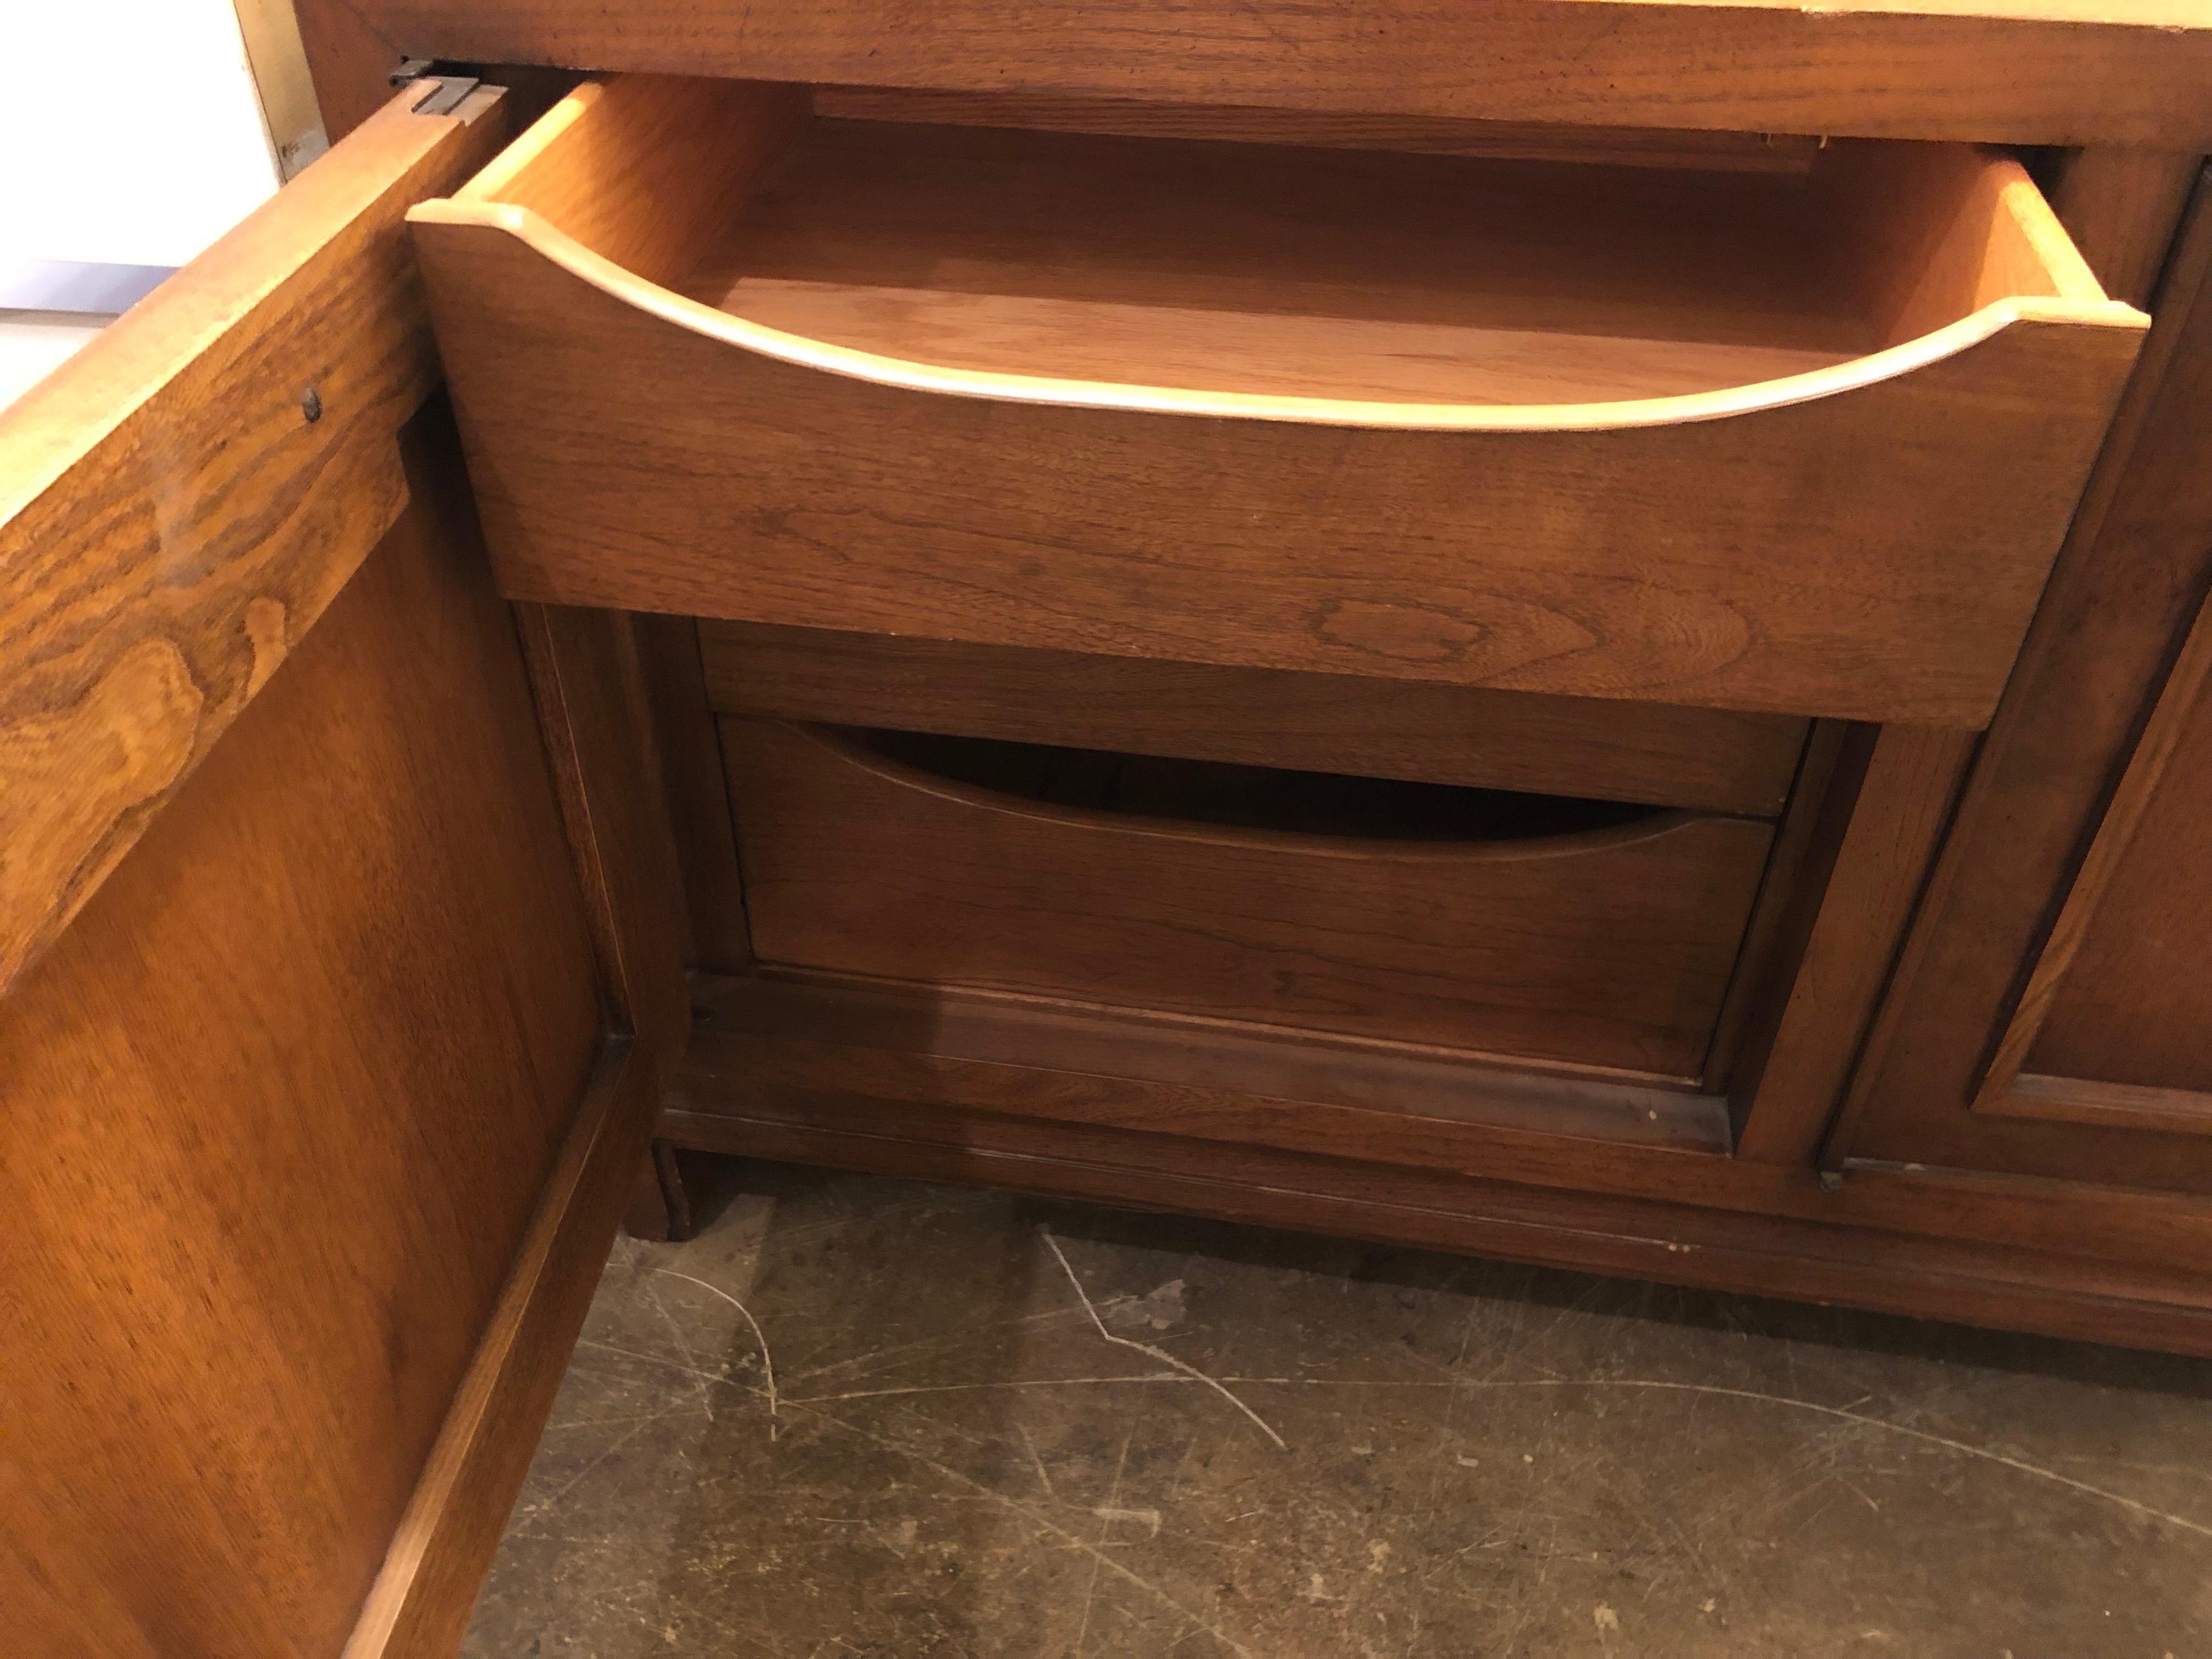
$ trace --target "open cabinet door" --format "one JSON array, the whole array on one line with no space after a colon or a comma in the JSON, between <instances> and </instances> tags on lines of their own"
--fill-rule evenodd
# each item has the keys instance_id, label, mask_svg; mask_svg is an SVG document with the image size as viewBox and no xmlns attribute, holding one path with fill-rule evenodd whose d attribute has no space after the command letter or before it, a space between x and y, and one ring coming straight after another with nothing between
<instances>
[{"instance_id":1,"label":"open cabinet door","mask_svg":"<svg viewBox=\"0 0 2212 1659\"><path fill-rule=\"evenodd\" d=\"M632 1183L686 1018L672 915L635 770L635 665L614 623L568 612L512 611L493 591L445 408L404 215L415 200L452 192L511 130L496 90L416 85L0 419L0 1620L6 1651L51 1659L316 1659L451 1652L513 1500Z\"/></svg>"}]
</instances>

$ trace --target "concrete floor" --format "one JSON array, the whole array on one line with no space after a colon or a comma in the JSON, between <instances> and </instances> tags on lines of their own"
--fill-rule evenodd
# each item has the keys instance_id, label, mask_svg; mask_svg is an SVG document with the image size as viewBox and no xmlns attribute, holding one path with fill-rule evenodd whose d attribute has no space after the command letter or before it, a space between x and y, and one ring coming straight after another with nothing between
<instances>
[{"instance_id":1,"label":"concrete floor","mask_svg":"<svg viewBox=\"0 0 2212 1659\"><path fill-rule=\"evenodd\" d=\"M620 1242L467 1639L471 1659L722 1656L806 1659L1504 1659L1504 1656L1912 1656L1912 1659L2187 1659L2212 1652L2212 1365L2181 1360L985 1193L762 1165L721 1165L738 1185L697 1240L679 1247Z\"/></svg>"}]
</instances>

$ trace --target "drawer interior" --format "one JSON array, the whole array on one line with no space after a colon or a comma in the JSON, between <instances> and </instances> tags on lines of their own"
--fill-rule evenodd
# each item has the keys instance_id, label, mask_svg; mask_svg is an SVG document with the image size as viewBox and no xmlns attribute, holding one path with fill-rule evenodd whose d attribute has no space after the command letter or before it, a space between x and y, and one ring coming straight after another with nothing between
<instances>
[{"instance_id":1,"label":"drawer interior","mask_svg":"<svg viewBox=\"0 0 2212 1659\"><path fill-rule=\"evenodd\" d=\"M1958 146L1838 142L1811 154L1802 167L1753 172L1431 155L837 118L813 113L808 89L629 76L605 86L603 98L637 106L629 119L595 119L590 141L542 133L470 187L471 198L521 202L626 270L744 320L816 343L968 374L1404 404L1559 405L1709 393L1827 368L1945 326L2002 296L2104 298L2033 186L2011 160Z\"/></svg>"},{"instance_id":2,"label":"drawer interior","mask_svg":"<svg viewBox=\"0 0 2212 1659\"><path fill-rule=\"evenodd\" d=\"M1533 403L1592 401L1694 392L1803 373L1868 353L1881 342L1823 237L1811 236L1813 201L1803 179L817 118L805 126L680 289L692 297L763 325L852 349L966 371L1386 401Z\"/></svg>"}]
</instances>

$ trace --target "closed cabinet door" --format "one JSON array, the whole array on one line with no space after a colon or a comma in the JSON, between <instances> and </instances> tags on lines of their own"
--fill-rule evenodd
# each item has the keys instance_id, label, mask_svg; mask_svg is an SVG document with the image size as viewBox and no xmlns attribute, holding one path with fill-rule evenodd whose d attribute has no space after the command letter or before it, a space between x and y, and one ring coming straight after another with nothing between
<instances>
[{"instance_id":1,"label":"closed cabinet door","mask_svg":"<svg viewBox=\"0 0 2212 1659\"><path fill-rule=\"evenodd\" d=\"M2212 1194L2212 613L2201 600L2212 564L2212 317L2205 285L2212 239L2203 191L2170 266L2142 379L2115 431L2106 488L2093 491L1972 781L1850 1100L1828 1147L1828 1163L1916 1163L2061 1180Z\"/></svg>"},{"instance_id":2,"label":"closed cabinet door","mask_svg":"<svg viewBox=\"0 0 2212 1659\"><path fill-rule=\"evenodd\" d=\"M681 992L672 948L657 954L621 813L588 799L562 757L597 741L589 720L620 714L600 681L623 679L617 642L585 618L512 610L494 591L452 434L403 215L416 200L456 188L510 135L497 91L432 82L408 90L0 417L0 1616L8 1651L54 1659L325 1659L451 1651L525 1467L641 1159Z\"/></svg>"}]
</instances>

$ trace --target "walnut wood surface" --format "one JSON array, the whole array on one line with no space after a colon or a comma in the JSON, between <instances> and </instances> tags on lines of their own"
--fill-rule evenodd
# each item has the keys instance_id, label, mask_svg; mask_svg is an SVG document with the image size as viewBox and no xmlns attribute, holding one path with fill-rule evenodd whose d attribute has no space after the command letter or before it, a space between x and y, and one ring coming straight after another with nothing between
<instances>
[{"instance_id":1,"label":"walnut wood surface","mask_svg":"<svg viewBox=\"0 0 2212 1659\"><path fill-rule=\"evenodd\" d=\"M763 961L848 970L930 984L981 986L1678 1076L1698 1071L1771 838L1767 826L1744 819L1658 819L1593 835L1486 846L1365 842L1220 830L1045 807L950 785L796 726L733 720L724 724L755 950Z\"/></svg>"},{"instance_id":2,"label":"walnut wood surface","mask_svg":"<svg viewBox=\"0 0 2212 1659\"><path fill-rule=\"evenodd\" d=\"M2212 1130L2212 1021L2208 1021L2208 987L2212 987L2212 857L2208 857L2208 825L2212 825L2212 607L2198 614L2014 1013L1977 1107L2063 1115L2068 1080L2083 1083L2082 1101L2104 1119L2126 1105L2145 1108L2143 1096L2111 1093L2109 1085L2202 1097L2192 1109L2172 1097L2160 1103L2164 1121ZM2014 1072L2041 1074L2034 1089L2013 1108L2005 1104Z\"/></svg>"},{"instance_id":3,"label":"walnut wood surface","mask_svg":"<svg viewBox=\"0 0 2212 1659\"><path fill-rule=\"evenodd\" d=\"M779 975L776 981L698 979L694 992L702 1016L662 1132L682 1143L713 1146L676 1127L681 1113L745 1116L788 1109L815 1121L861 1121L873 1100L880 1132L902 1137L902 1112L915 1133L972 1132L989 1120L1026 1120L1042 1146L1057 1135L1071 1157L1096 1133L1124 1143L1212 1141L1218 1170L1249 1170L1279 1151L1313 1158L1317 1192L1328 1188L1328 1163L1359 1164L1376 1181L1442 1167L1526 1188L1650 1200L1750 1218L1845 1228L1835 1248L1853 1253L1888 1233L2045 1250L2160 1270L2176 1301L2212 1304L2193 1261L2212 1245L2212 1202L2169 1193L2130 1192L2124 1202L2087 1183L1944 1171L1857 1168L1839 1189L1822 1188L1812 1170L1712 1155L1711 1135L1681 1133L1694 1120L1658 1106L1647 1084L1530 1076L1527 1069L1464 1058L1449 1068L1388 1070L1313 1035L1121 1013L1042 999L864 983L822 975ZM1659 1110L1647 1133L1626 1134L1607 1112ZM950 1109L925 1132L933 1108Z\"/></svg>"},{"instance_id":4,"label":"walnut wood surface","mask_svg":"<svg viewBox=\"0 0 2212 1659\"><path fill-rule=\"evenodd\" d=\"M453 189L494 154L505 132L496 95L484 93L459 117L416 116L398 99L0 417L0 611L8 620L0 684L0 990L53 940L376 545L407 501L393 434L435 384L437 368L402 215L416 199Z\"/></svg>"},{"instance_id":5,"label":"walnut wood surface","mask_svg":"<svg viewBox=\"0 0 2212 1659\"><path fill-rule=\"evenodd\" d=\"M2160 150L2100 145L2072 152L2060 165L2052 189L2052 205L2106 290L2114 297L2140 307L2149 307L2169 249L2172 234L2203 161L2196 149Z\"/></svg>"},{"instance_id":6,"label":"walnut wood surface","mask_svg":"<svg viewBox=\"0 0 2212 1659\"><path fill-rule=\"evenodd\" d=\"M1814 1157L1843 1095L1952 813L1976 744L1970 734L1890 725L1874 736L1823 870L1810 886L1819 905L1786 983L1786 997L1760 1054L1756 1078L1740 1086L1744 1120L1736 1151L1742 1158L1800 1165Z\"/></svg>"},{"instance_id":7,"label":"walnut wood surface","mask_svg":"<svg viewBox=\"0 0 2212 1659\"><path fill-rule=\"evenodd\" d=\"M1807 721L1782 717L1535 696L1421 684L954 644L942 641L703 622L697 628L708 700L721 712L772 715L805 722L870 726L1663 805L1748 816L1779 813L1806 738Z\"/></svg>"},{"instance_id":8,"label":"walnut wood surface","mask_svg":"<svg viewBox=\"0 0 2212 1659\"><path fill-rule=\"evenodd\" d=\"M2024 985L2212 576L2212 208L2202 187L2161 288L2160 313L2134 384L1967 791L1829 1158L1920 1162L2192 1191L2212 1191L2212 1149L2201 1136L2131 1133L2112 1123L2033 1122L1970 1109ZM2111 981L2093 993L2122 1007L2140 1000L2146 1030L2185 1031L2202 984L2169 981L2114 935ZM2169 889L2172 926L2181 927L2197 888L2200 835L2143 870L2148 886ZM2160 902L2139 893L2114 914L2115 924L2151 917ZM2196 786L2166 781L2184 805Z\"/></svg>"},{"instance_id":9,"label":"walnut wood surface","mask_svg":"<svg viewBox=\"0 0 2212 1659\"><path fill-rule=\"evenodd\" d=\"M2035 275L2042 296L2000 302L1887 357L1850 363L1792 392L1535 409L1255 398L930 368L788 339L635 280L531 213L481 199L424 205L414 215L490 536L507 591L523 598L1099 653L1394 677L1619 698L1975 727L1987 719L2137 337L2141 318L2077 291L2087 273L2017 170L1944 175L1858 150L1834 167L1896 179L1908 198L1998 226L2027 213L2065 257ZM1939 210L1912 302L1924 310L1930 283L1977 305L1996 266L1944 252L2007 246L2003 236L1953 236ZM534 159L534 177L603 123L630 118L607 95ZM739 90L767 131L790 119L775 97Z\"/></svg>"},{"instance_id":10,"label":"walnut wood surface","mask_svg":"<svg viewBox=\"0 0 2212 1659\"><path fill-rule=\"evenodd\" d=\"M325 131L333 143L374 115L393 95L388 76L408 55L379 30L351 0L291 0Z\"/></svg>"},{"instance_id":11,"label":"walnut wood surface","mask_svg":"<svg viewBox=\"0 0 2212 1659\"><path fill-rule=\"evenodd\" d=\"M0 1235L5 1512L0 1528L0 1646L42 1659L188 1654L333 1656L346 1638L491 1311L583 1091L599 1037L590 948L506 607L491 591L447 428L417 434L397 523L58 940L0 1002L0 1170L9 1221ZM519 1410L506 1428L526 1447L540 1419Z\"/></svg>"},{"instance_id":12,"label":"walnut wood surface","mask_svg":"<svg viewBox=\"0 0 2212 1659\"><path fill-rule=\"evenodd\" d=\"M679 1060L691 1024L684 976L686 921L678 855L651 752L653 732L635 641L626 617L555 607L523 606L516 618L577 874L590 916L605 1003L612 1031L640 1038L636 1064L663 1082Z\"/></svg>"},{"instance_id":13,"label":"walnut wood surface","mask_svg":"<svg viewBox=\"0 0 2212 1659\"><path fill-rule=\"evenodd\" d=\"M691 618L641 614L632 618L653 718L663 791L680 866L692 947L686 965L725 973L742 972L751 961L742 886L718 730L702 659L701 625Z\"/></svg>"},{"instance_id":14,"label":"walnut wood surface","mask_svg":"<svg viewBox=\"0 0 2212 1659\"><path fill-rule=\"evenodd\" d=\"M661 1091L661 1072L635 1041L617 1037L605 1047L492 1315L342 1659L444 1659L457 1650L582 1326L634 1179L644 1163Z\"/></svg>"},{"instance_id":15,"label":"walnut wood surface","mask_svg":"<svg viewBox=\"0 0 2212 1659\"><path fill-rule=\"evenodd\" d=\"M1601 162L1638 167L1731 171L1804 173L1822 148L1818 137L1759 132L1679 131L1473 120L1382 113L1153 102L1133 98L1088 98L1062 94L815 86L811 99L816 113L843 119L936 123L1136 136L1230 140L1291 146L1381 149L1409 153Z\"/></svg>"},{"instance_id":16,"label":"walnut wood surface","mask_svg":"<svg viewBox=\"0 0 2212 1659\"><path fill-rule=\"evenodd\" d=\"M1054 93L1542 122L2053 143L2112 143L2212 148L2212 35L2195 0L1938 0L1844 10L1813 10L1791 0L1701 4L1690 0L972 0L931 12L924 24L899 0L629 0L620 7L561 0L351 0L358 16L407 52L462 59L796 81Z\"/></svg>"},{"instance_id":17,"label":"walnut wood surface","mask_svg":"<svg viewBox=\"0 0 2212 1659\"><path fill-rule=\"evenodd\" d=\"M1043 995L939 987L924 988L854 975L766 968L744 976L697 975L693 988L708 1070L744 1065L738 1046L766 1041L929 1054L988 1066L1085 1074L1106 1095L1118 1079L1215 1120L1203 1133L1235 1139L1237 1091L1255 1097L1254 1118L1311 1114L1303 1130L1271 1126L1254 1138L1306 1134L1313 1144L1356 1146L1367 1157L1438 1160L1492 1156L1498 1145L1486 1132L1572 1137L1617 1147L1646 1147L1711 1158L1727 1154L1730 1136L1723 1103L1678 1080L1662 1080L1278 1028L1260 1030L1189 1016L1100 1008ZM1019 1111L1018 1094L1000 1103Z\"/></svg>"},{"instance_id":18,"label":"walnut wood surface","mask_svg":"<svg viewBox=\"0 0 2212 1659\"><path fill-rule=\"evenodd\" d=\"M1987 1091L1978 1102L1976 1109L1998 1115L2041 1119L2108 1128L2199 1134L2212 1133L2212 1093L2203 1090L2109 1083L2068 1075L2020 1072L2002 1092Z\"/></svg>"}]
</instances>

